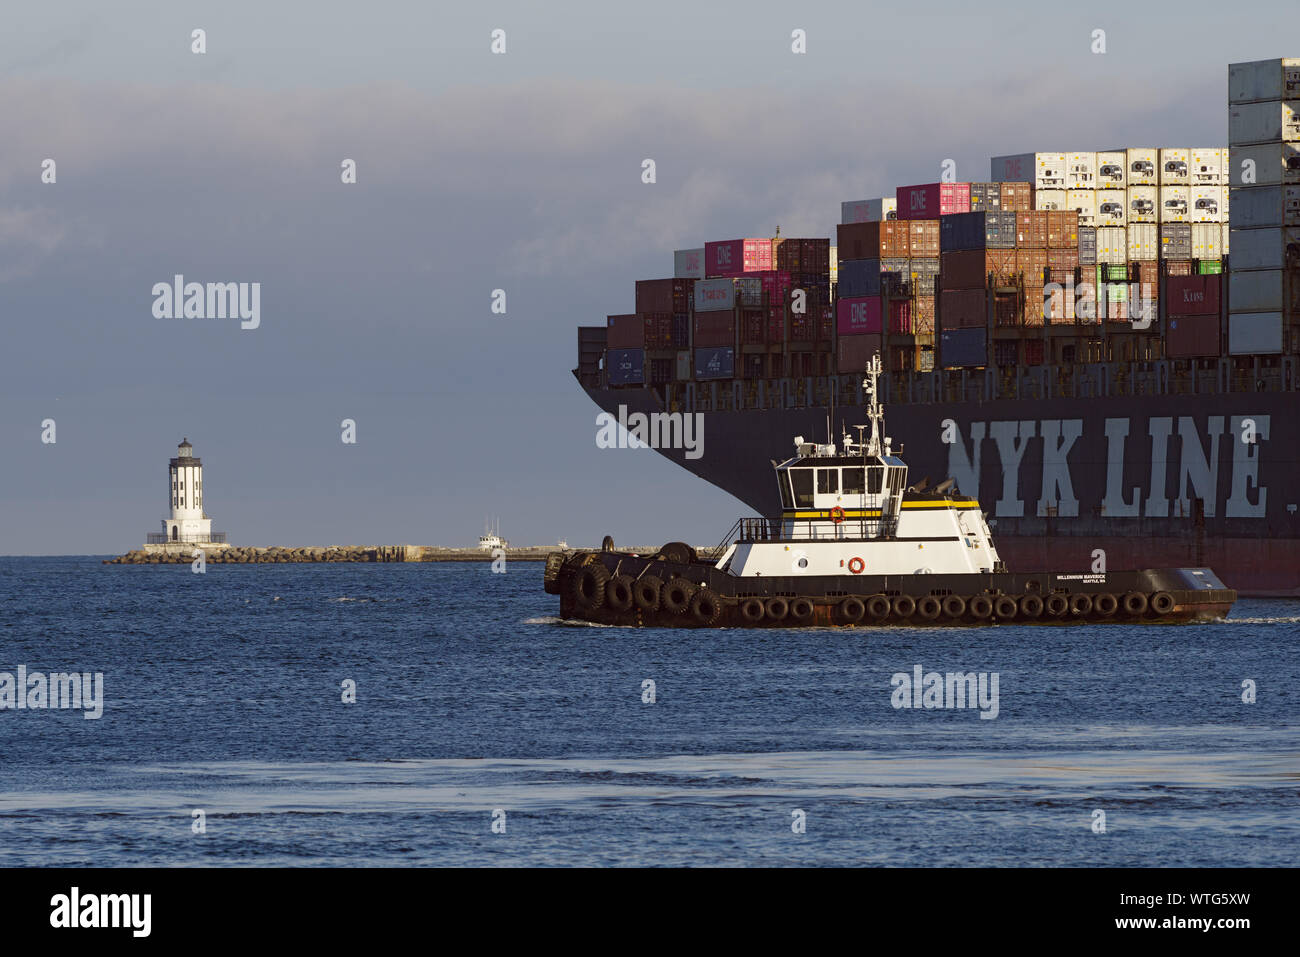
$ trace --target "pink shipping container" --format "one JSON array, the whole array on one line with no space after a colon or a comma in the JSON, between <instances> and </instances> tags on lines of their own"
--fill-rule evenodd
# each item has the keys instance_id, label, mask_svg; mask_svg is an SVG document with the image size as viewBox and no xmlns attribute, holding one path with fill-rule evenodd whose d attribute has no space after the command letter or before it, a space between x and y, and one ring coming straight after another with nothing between
<instances>
[{"instance_id":1,"label":"pink shipping container","mask_svg":"<svg viewBox=\"0 0 1300 957\"><path fill-rule=\"evenodd\" d=\"M767 271L773 268L771 239L739 239L728 241L711 242L705 244L705 271L708 278L737 276L745 273Z\"/></svg>"},{"instance_id":2,"label":"pink shipping container","mask_svg":"<svg viewBox=\"0 0 1300 957\"><path fill-rule=\"evenodd\" d=\"M840 299L837 305L837 329L840 336L846 336L881 332L881 305L879 297L864 297L860 298Z\"/></svg>"},{"instance_id":3,"label":"pink shipping container","mask_svg":"<svg viewBox=\"0 0 1300 957\"><path fill-rule=\"evenodd\" d=\"M898 219L933 219L939 216L970 212L970 182L960 183L935 183L900 187L896 189L897 205Z\"/></svg>"},{"instance_id":4,"label":"pink shipping container","mask_svg":"<svg viewBox=\"0 0 1300 957\"><path fill-rule=\"evenodd\" d=\"M607 348L614 349L635 349L644 347L644 323L641 315L631 314L629 315L612 315L607 317Z\"/></svg>"}]
</instances>

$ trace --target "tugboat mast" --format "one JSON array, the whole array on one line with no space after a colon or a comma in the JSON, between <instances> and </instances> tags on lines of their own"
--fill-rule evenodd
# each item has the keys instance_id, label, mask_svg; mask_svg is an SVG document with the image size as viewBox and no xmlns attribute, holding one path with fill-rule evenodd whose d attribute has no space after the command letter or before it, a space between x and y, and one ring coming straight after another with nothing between
<instances>
[{"instance_id":1,"label":"tugboat mast","mask_svg":"<svg viewBox=\"0 0 1300 957\"><path fill-rule=\"evenodd\" d=\"M867 416L870 423L871 433L866 452L867 456L880 456L888 454L889 441L884 435L884 416L883 409L879 402L877 380L882 370L879 353L873 353L871 360L866 366L863 387L867 400Z\"/></svg>"}]
</instances>

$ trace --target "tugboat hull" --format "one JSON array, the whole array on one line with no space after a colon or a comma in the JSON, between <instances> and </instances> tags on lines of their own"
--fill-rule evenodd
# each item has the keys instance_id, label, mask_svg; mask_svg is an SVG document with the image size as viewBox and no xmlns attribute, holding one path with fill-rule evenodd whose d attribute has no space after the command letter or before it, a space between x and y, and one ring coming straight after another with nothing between
<instances>
[{"instance_id":1,"label":"tugboat hull","mask_svg":"<svg viewBox=\"0 0 1300 957\"><path fill-rule=\"evenodd\" d=\"M757 577L732 575L677 548L651 556L608 550L552 555L546 566L546 591L560 596L562 618L605 624L692 628L709 627L912 626L1008 624L1060 625L1077 624L1171 624L1225 619L1236 599L1236 592L1224 586L1211 570L1202 568L1151 569L1090 574L1042 572L908 575L904 576L860 575Z\"/></svg>"}]
</instances>

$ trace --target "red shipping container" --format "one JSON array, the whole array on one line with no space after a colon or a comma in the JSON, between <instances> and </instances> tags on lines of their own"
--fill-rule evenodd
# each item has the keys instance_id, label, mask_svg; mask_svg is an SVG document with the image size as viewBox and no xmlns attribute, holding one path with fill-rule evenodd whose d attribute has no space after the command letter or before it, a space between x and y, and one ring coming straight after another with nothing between
<instances>
[{"instance_id":1,"label":"red shipping container","mask_svg":"<svg viewBox=\"0 0 1300 957\"><path fill-rule=\"evenodd\" d=\"M994 311L994 322L997 327L1016 327L1020 325L1022 316L1017 295L1000 295L995 298Z\"/></svg>"},{"instance_id":2,"label":"red shipping container","mask_svg":"<svg viewBox=\"0 0 1300 957\"><path fill-rule=\"evenodd\" d=\"M697 313L694 320L694 342L697 347L726 347L735 345L736 333L734 312L729 311Z\"/></svg>"},{"instance_id":3,"label":"red shipping container","mask_svg":"<svg viewBox=\"0 0 1300 957\"><path fill-rule=\"evenodd\" d=\"M1218 315L1220 311L1220 287L1221 275L1179 277L1171 276L1167 279L1168 311L1171 315Z\"/></svg>"},{"instance_id":4,"label":"red shipping container","mask_svg":"<svg viewBox=\"0 0 1300 957\"><path fill-rule=\"evenodd\" d=\"M771 239L739 239L728 241L710 242L705 244L705 264L706 278L721 278L732 277L747 273L773 269Z\"/></svg>"},{"instance_id":5,"label":"red shipping container","mask_svg":"<svg viewBox=\"0 0 1300 957\"><path fill-rule=\"evenodd\" d=\"M690 312L692 291L694 280L687 278L670 278L653 280L640 280L635 282L635 308L638 313L658 313L682 314Z\"/></svg>"},{"instance_id":6,"label":"red shipping container","mask_svg":"<svg viewBox=\"0 0 1300 957\"><path fill-rule=\"evenodd\" d=\"M1167 358L1211 357L1220 355L1220 328L1218 315L1197 314L1193 315L1170 316L1167 321L1167 331L1165 339L1165 350Z\"/></svg>"},{"instance_id":7,"label":"red shipping container","mask_svg":"<svg viewBox=\"0 0 1300 957\"><path fill-rule=\"evenodd\" d=\"M758 345L764 344L766 340L766 317L762 311L747 311L742 314L741 325L741 344Z\"/></svg>"},{"instance_id":8,"label":"red shipping container","mask_svg":"<svg viewBox=\"0 0 1300 957\"><path fill-rule=\"evenodd\" d=\"M912 334L912 304L910 300L895 299L890 301L890 314L889 331L893 334Z\"/></svg>"},{"instance_id":9,"label":"red shipping container","mask_svg":"<svg viewBox=\"0 0 1300 957\"><path fill-rule=\"evenodd\" d=\"M983 288L977 289L943 289L940 296L940 317L941 327L946 330L969 327L984 327L987 323L987 293Z\"/></svg>"},{"instance_id":10,"label":"red shipping container","mask_svg":"<svg viewBox=\"0 0 1300 957\"><path fill-rule=\"evenodd\" d=\"M1026 365L1040 365L1044 363L1045 347L1045 342L1041 339L1029 339L1024 342L1025 348L1025 361Z\"/></svg>"},{"instance_id":11,"label":"red shipping container","mask_svg":"<svg viewBox=\"0 0 1300 957\"><path fill-rule=\"evenodd\" d=\"M908 257L913 258L937 258L940 253L940 225L938 219L907 220L908 234Z\"/></svg>"},{"instance_id":12,"label":"red shipping container","mask_svg":"<svg viewBox=\"0 0 1300 957\"><path fill-rule=\"evenodd\" d=\"M644 348L644 338L645 327L642 317L636 314L607 316L607 348L616 349Z\"/></svg>"},{"instance_id":13,"label":"red shipping container","mask_svg":"<svg viewBox=\"0 0 1300 957\"><path fill-rule=\"evenodd\" d=\"M839 373L864 373L872 355L881 349L881 341L878 335L853 335L842 337L838 340L837 368Z\"/></svg>"},{"instance_id":14,"label":"red shipping container","mask_svg":"<svg viewBox=\"0 0 1300 957\"><path fill-rule=\"evenodd\" d=\"M970 183L936 183L899 187L896 191L897 215L899 220L922 219L934 219L941 215L970 212Z\"/></svg>"},{"instance_id":15,"label":"red shipping container","mask_svg":"<svg viewBox=\"0 0 1300 957\"><path fill-rule=\"evenodd\" d=\"M1018 211L1016 215L1017 231L1016 246L1030 248L1047 248L1049 220L1049 211L1029 210L1027 211Z\"/></svg>"},{"instance_id":16,"label":"red shipping container","mask_svg":"<svg viewBox=\"0 0 1300 957\"><path fill-rule=\"evenodd\" d=\"M837 328L839 336L848 336L881 332L881 303L879 297L864 297L861 298L840 299L837 305Z\"/></svg>"},{"instance_id":17,"label":"red shipping container","mask_svg":"<svg viewBox=\"0 0 1300 957\"><path fill-rule=\"evenodd\" d=\"M1007 182L1001 184L1000 195L1001 211L1031 211L1034 207L1034 188L1031 182Z\"/></svg>"},{"instance_id":18,"label":"red shipping container","mask_svg":"<svg viewBox=\"0 0 1300 957\"><path fill-rule=\"evenodd\" d=\"M833 337L835 322L835 307L830 305L818 306L819 315L818 338L824 341L830 341Z\"/></svg>"}]
</instances>

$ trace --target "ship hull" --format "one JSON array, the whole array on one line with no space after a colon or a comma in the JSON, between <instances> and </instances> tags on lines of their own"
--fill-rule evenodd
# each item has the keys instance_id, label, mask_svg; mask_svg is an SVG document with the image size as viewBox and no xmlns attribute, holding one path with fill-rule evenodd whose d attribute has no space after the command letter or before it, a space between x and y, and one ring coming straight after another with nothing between
<instances>
[{"instance_id":1,"label":"ship hull","mask_svg":"<svg viewBox=\"0 0 1300 957\"><path fill-rule=\"evenodd\" d=\"M1196 566L1213 568L1228 587L1249 596L1300 597L1300 394L1282 392L1213 395L1149 396L892 405L886 409L889 433L902 439L912 483L927 477L931 485L953 477L960 491L983 501L1001 558L1012 572L1053 567L1096 572L1111 568ZM780 515L780 504L769 462L790 456L793 436L826 442L826 408L696 412L696 449L657 447L657 451L766 516ZM662 412L659 400L650 388L587 389L594 402L613 417ZM835 409L833 435L866 421L861 407Z\"/></svg>"},{"instance_id":2,"label":"ship hull","mask_svg":"<svg viewBox=\"0 0 1300 957\"><path fill-rule=\"evenodd\" d=\"M1237 597L1208 569L1151 569L1093 574L1034 572L1019 574L1000 572L913 575L737 576L691 556L685 561L666 554L646 555L611 550L549 558L545 576L546 591L560 596L561 618L602 624L682 628L853 626L937 626L1002 624L1053 625L1084 624L1177 624L1225 619Z\"/></svg>"}]
</instances>

